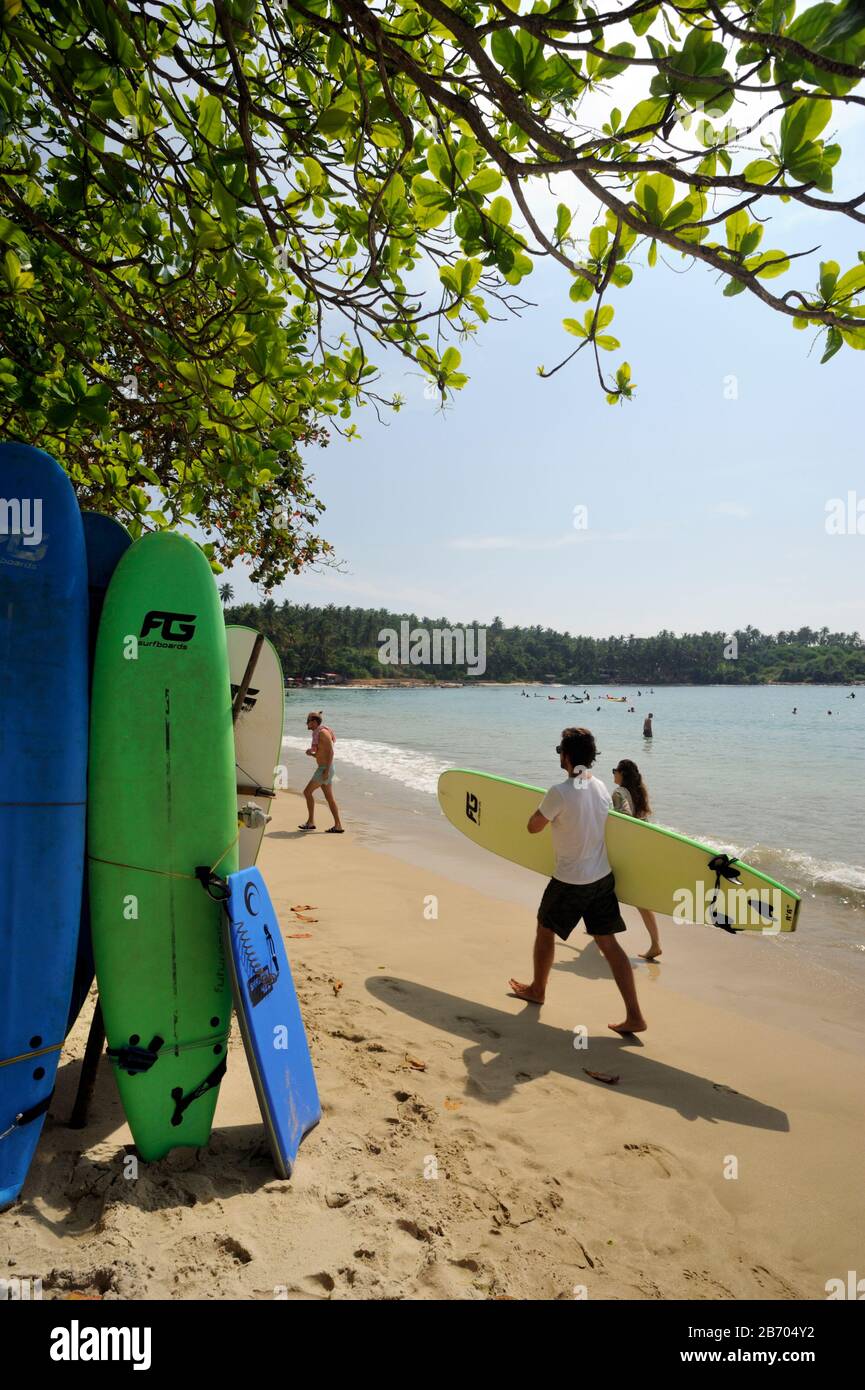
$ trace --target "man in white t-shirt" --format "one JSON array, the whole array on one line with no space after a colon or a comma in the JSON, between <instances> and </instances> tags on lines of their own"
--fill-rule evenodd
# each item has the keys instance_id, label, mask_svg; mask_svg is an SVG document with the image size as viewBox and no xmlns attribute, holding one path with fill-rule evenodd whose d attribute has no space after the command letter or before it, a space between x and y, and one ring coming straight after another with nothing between
<instances>
[{"instance_id":1,"label":"man in white t-shirt","mask_svg":"<svg viewBox=\"0 0 865 1390\"><path fill-rule=\"evenodd\" d=\"M565 728L557 751L567 779L551 788L526 826L530 834L539 833L550 823L555 857L555 874L546 887L538 911L532 983L528 984L510 979L511 992L527 1002L542 1004L554 957L556 936L565 941L581 920L603 954L625 1002L626 1018L622 1023L608 1025L619 1034L642 1032L647 1026L639 1006L632 965L615 936L626 929L615 892L614 877L606 854L605 827L612 800L606 786L589 772L598 755L593 735L585 728Z\"/></svg>"}]
</instances>

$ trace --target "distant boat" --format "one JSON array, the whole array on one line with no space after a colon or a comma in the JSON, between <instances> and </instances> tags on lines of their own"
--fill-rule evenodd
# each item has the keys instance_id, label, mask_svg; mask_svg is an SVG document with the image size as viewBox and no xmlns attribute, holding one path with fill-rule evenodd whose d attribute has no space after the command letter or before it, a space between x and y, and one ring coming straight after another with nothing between
<instances>
[{"instance_id":1,"label":"distant boat","mask_svg":"<svg viewBox=\"0 0 865 1390\"><path fill-rule=\"evenodd\" d=\"M606 695L605 698L610 701L617 702L627 702L627 697L615 697L610 695Z\"/></svg>"}]
</instances>

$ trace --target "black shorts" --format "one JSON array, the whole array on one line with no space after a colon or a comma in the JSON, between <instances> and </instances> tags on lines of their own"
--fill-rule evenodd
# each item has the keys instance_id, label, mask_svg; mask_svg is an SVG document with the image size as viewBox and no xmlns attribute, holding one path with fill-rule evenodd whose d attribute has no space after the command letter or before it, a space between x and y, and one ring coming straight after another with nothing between
<instances>
[{"instance_id":1,"label":"black shorts","mask_svg":"<svg viewBox=\"0 0 865 1390\"><path fill-rule=\"evenodd\" d=\"M612 872L601 879L589 884L569 884L553 878L549 881L538 909L538 921L565 941L580 921L584 919L586 932L594 936L613 934L626 930L615 891L614 876Z\"/></svg>"}]
</instances>

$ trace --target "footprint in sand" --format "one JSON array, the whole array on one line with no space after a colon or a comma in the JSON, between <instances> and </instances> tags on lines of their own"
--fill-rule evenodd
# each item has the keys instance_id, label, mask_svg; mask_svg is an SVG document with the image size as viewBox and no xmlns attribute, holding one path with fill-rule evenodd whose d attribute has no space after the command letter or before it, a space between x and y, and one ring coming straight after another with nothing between
<instances>
[{"instance_id":1,"label":"footprint in sand","mask_svg":"<svg viewBox=\"0 0 865 1390\"><path fill-rule=\"evenodd\" d=\"M782 1277L763 1266L754 1265L752 1269L752 1273L757 1283L762 1290L770 1290L772 1299L795 1299L802 1296Z\"/></svg>"},{"instance_id":2,"label":"footprint in sand","mask_svg":"<svg viewBox=\"0 0 865 1390\"><path fill-rule=\"evenodd\" d=\"M672 1164L672 1158L667 1151L656 1145L644 1142L645 1143L628 1143L624 1145L625 1150L636 1154L640 1156L649 1157L655 1160L665 1177L672 1177L673 1168L667 1164Z\"/></svg>"},{"instance_id":3,"label":"footprint in sand","mask_svg":"<svg viewBox=\"0 0 865 1390\"><path fill-rule=\"evenodd\" d=\"M367 1041L366 1036L362 1034L347 1032L338 1028L333 1030L327 1030L330 1036L336 1039L343 1040L355 1044L359 1044Z\"/></svg>"},{"instance_id":4,"label":"footprint in sand","mask_svg":"<svg viewBox=\"0 0 865 1390\"><path fill-rule=\"evenodd\" d=\"M411 1219L402 1218L396 1221L396 1227L419 1242L431 1243L435 1234L441 1234L439 1227L432 1227L428 1229Z\"/></svg>"},{"instance_id":5,"label":"footprint in sand","mask_svg":"<svg viewBox=\"0 0 865 1390\"><path fill-rule=\"evenodd\" d=\"M705 1270L697 1270L683 1269L682 1273L685 1280L690 1284L697 1284L700 1288L699 1297L710 1299L733 1299L735 1296L729 1288L716 1280L710 1272Z\"/></svg>"},{"instance_id":6,"label":"footprint in sand","mask_svg":"<svg viewBox=\"0 0 865 1390\"><path fill-rule=\"evenodd\" d=\"M468 1016L457 1016L457 1021L462 1023L469 1024L475 1032L483 1036L498 1039L502 1036L499 1032L475 1018Z\"/></svg>"}]
</instances>

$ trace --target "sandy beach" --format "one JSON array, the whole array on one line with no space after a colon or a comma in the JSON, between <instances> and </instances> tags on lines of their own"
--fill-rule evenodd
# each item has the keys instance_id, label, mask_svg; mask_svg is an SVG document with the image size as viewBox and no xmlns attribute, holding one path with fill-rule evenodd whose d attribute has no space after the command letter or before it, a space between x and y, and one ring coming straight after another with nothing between
<instances>
[{"instance_id":1,"label":"sandy beach","mask_svg":"<svg viewBox=\"0 0 865 1390\"><path fill-rule=\"evenodd\" d=\"M86 1131L67 1128L92 1009L93 992L63 1055L53 1107L21 1200L2 1216L4 1274L43 1279L43 1297L258 1299L823 1299L826 1281L861 1265L862 1036L817 1027L832 1010L821 997L792 989L765 1021L753 996L747 1013L718 1005L687 983L725 942L706 930L685 940L662 921L666 953L660 964L638 969L650 1030L626 1042L607 1031L622 1007L594 946L581 934L558 946L548 1000L541 1011L506 995L507 977L527 970L534 922L526 908L359 843L346 796L346 836L298 833L302 802L289 792L279 798L260 861L278 909L309 1036L323 1104L323 1123L305 1140L292 1181L275 1180L236 1025L209 1148L177 1151L158 1164L135 1166L111 1069L103 1062ZM646 945L635 914L626 908L631 958Z\"/></svg>"}]
</instances>

